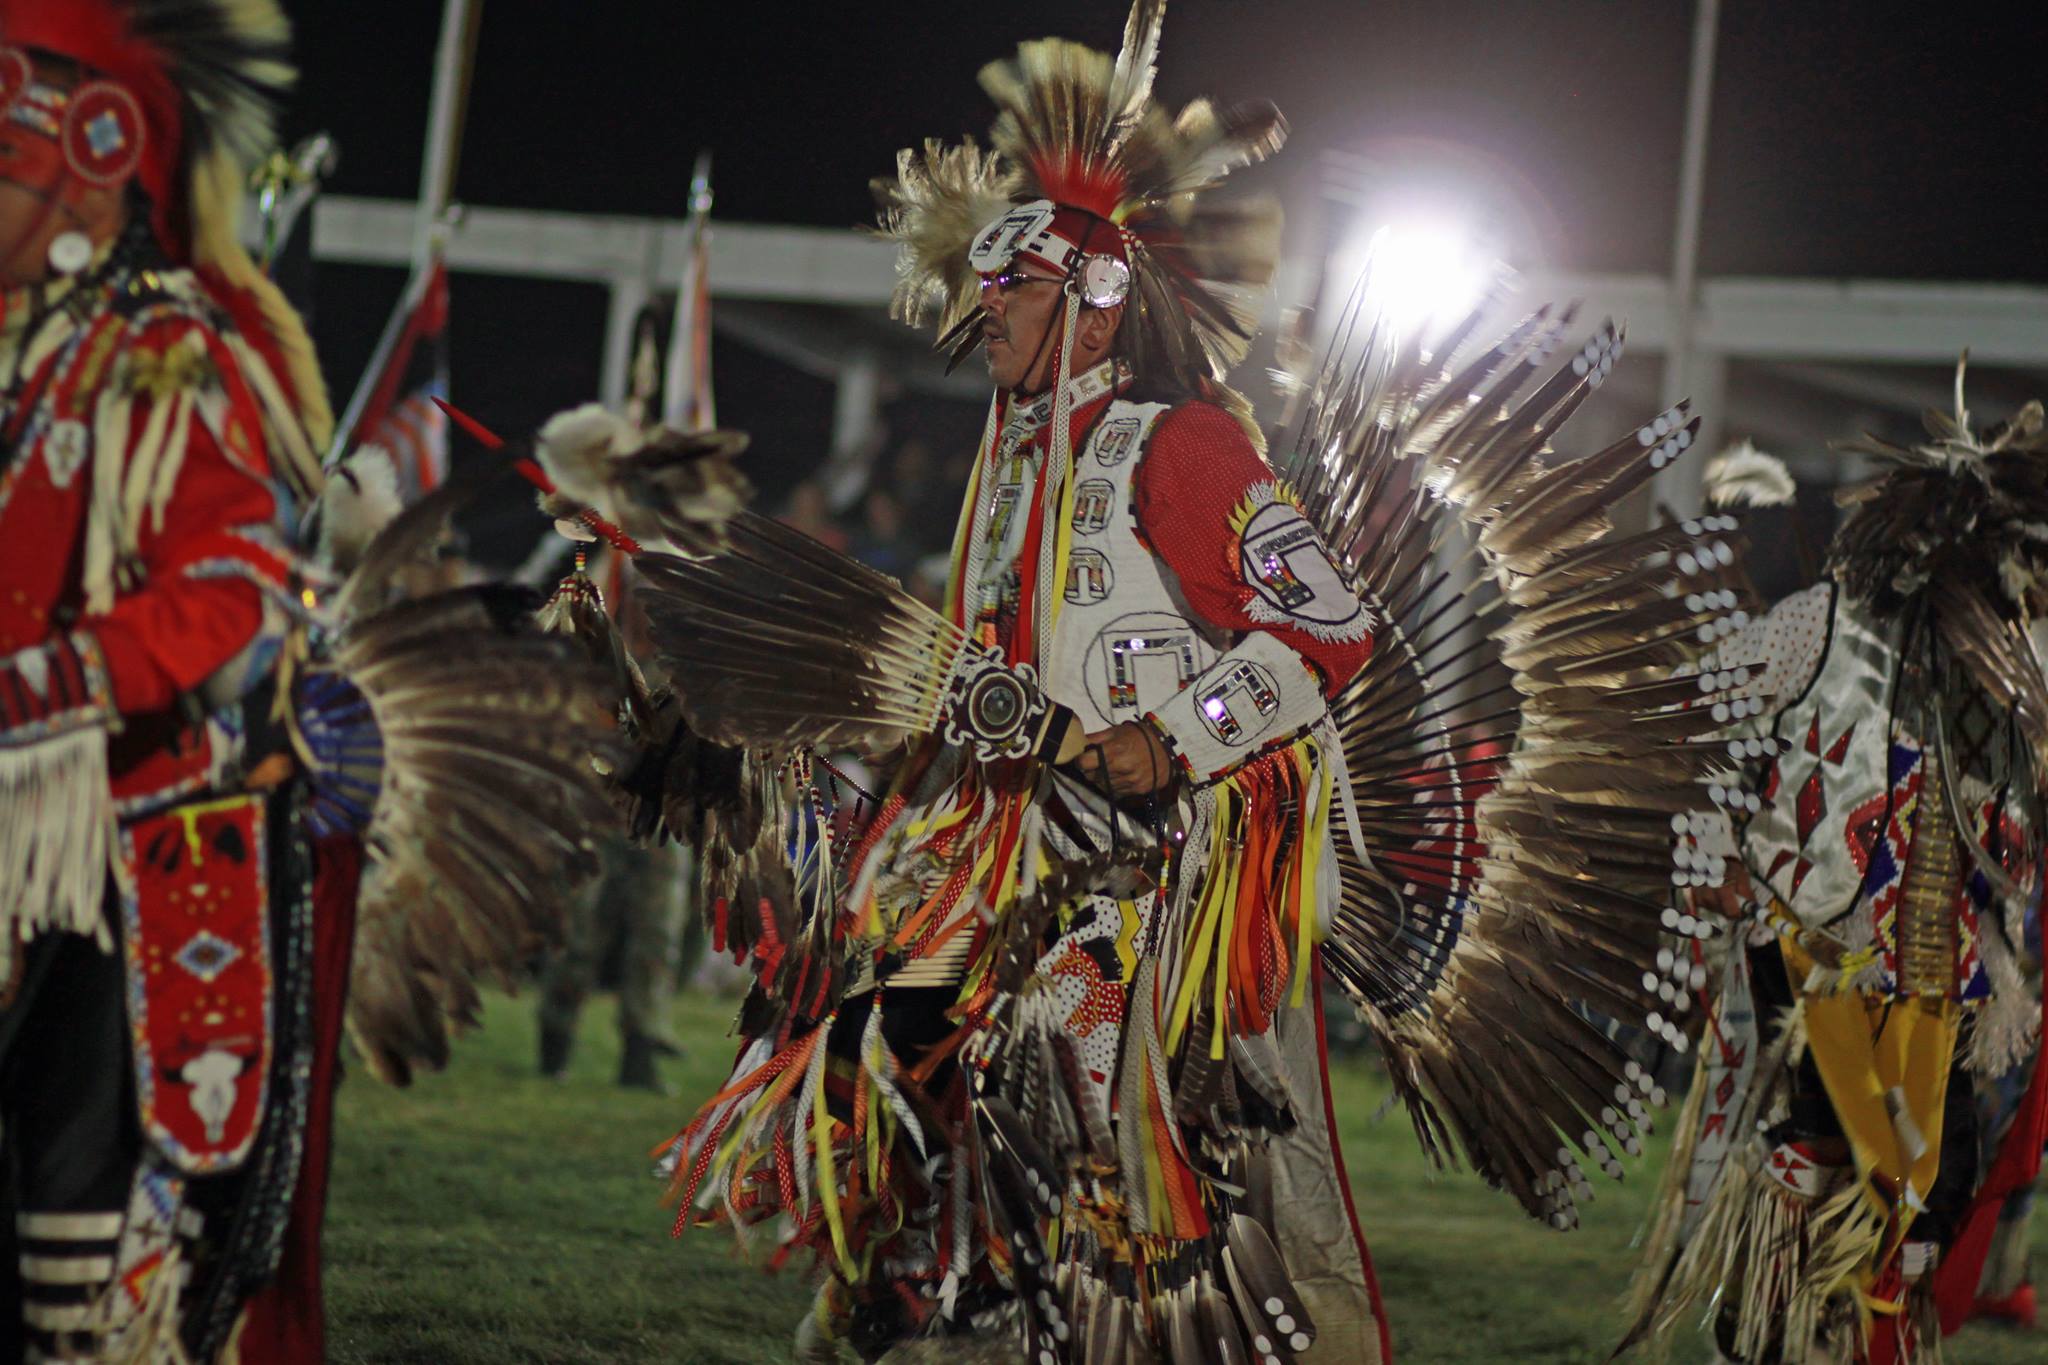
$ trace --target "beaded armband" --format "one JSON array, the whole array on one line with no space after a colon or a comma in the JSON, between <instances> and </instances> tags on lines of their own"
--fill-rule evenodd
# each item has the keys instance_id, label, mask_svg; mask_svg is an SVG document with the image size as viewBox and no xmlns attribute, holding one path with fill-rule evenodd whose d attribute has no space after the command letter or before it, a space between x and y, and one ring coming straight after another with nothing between
<instances>
[{"instance_id":1,"label":"beaded armband","mask_svg":"<svg viewBox=\"0 0 2048 1365\"><path fill-rule=\"evenodd\" d=\"M115 721L111 684L96 640L83 631L58 636L0 659L0 747L28 745L82 728Z\"/></svg>"}]
</instances>

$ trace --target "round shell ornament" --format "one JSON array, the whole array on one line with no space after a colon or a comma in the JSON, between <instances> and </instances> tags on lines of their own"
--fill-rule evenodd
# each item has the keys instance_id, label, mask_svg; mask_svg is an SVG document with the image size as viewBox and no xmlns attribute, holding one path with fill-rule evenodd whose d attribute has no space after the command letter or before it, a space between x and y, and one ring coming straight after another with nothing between
<instances>
[{"instance_id":1,"label":"round shell ornament","mask_svg":"<svg viewBox=\"0 0 2048 1365\"><path fill-rule=\"evenodd\" d=\"M16 47L0 47L0 120L4 120L25 93L32 78L32 66L26 54Z\"/></svg>"},{"instance_id":2,"label":"round shell ornament","mask_svg":"<svg viewBox=\"0 0 2048 1365\"><path fill-rule=\"evenodd\" d=\"M108 188L121 184L134 172L141 159L146 137L140 104L128 90L112 82L97 80L85 83L75 91L65 115L61 141L68 164L80 178L97 187Z\"/></svg>"},{"instance_id":3,"label":"round shell ornament","mask_svg":"<svg viewBox=\"0 0 2048 1365\"><path fill-rule=\"evenodd\" d=\"M1127 263L1114 255L1092 254L1083 258L1078 275L1081 298L1087 305L1097 308L1109 308L1123 303L1130 293L1131 271Z\"/></svg>"}]
</instances>

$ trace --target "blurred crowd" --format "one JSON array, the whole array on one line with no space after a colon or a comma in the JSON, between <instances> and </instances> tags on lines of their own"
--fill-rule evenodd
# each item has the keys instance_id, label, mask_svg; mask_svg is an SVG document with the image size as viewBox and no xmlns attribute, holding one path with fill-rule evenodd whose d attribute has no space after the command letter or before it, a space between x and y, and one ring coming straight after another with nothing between
<instances>
[{"instance_id":1,"label":"blurred crowd","mask_svg":"<svg viewBox=\"0 0 2048 1365\"><path fill-rule=\"evenodd\" d=\"M877 456L864 486L847 497L845 506L835 508L824 481L813 476L792 488L780 511L781 521L897 580L919 599L936 605L942 596L960 499L970 474L971 452L941 464L924 442L912 437Z\"/></svg>"}]
</instances>

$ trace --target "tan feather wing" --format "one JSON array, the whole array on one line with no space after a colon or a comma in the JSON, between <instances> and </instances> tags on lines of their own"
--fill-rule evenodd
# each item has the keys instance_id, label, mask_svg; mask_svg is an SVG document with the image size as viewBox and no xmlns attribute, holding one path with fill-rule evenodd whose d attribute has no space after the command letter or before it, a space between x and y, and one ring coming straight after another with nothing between
<instances>
[{"instance_id":1,"label":"tan feather wing","mask_svg":"<svg viewBox=\"0 0 2048 1365\"><path fill-rule=\"evenodd\" d=\"M1585 1011L1682 1039L1659 967L1684 951L1671 937L1678 834L1711 805L1708 778L1729 762L1710 738L1718 723L1689 661L1739 620L1729 517L1622 538L1608 520L1614 504L1689 445L1695 425L1681 406L1580 461L1552 452L1553 435L1610 371L1623 340L1611 325L1555 360L1571 312L1544 308L1491 343L1476 341L1476 316L1429 351L1356 303L1316 381L1288 474L1349 576L1383 621L1372 658L1332 706L1343 740L1361 840L1338 849L1342 893L1322 955L1377 1035L1426 1151L1439 1162L1465 1161L1557 1227L1575 1224L1591 1166L1618 1177L1621 1157L1639 1152L1654 1088Z\"/></svg>"},{"instance_id":2,"label":"tan feather wing","mask_svg":"<svg viewBox=\"0 0 2048 1365\"><path fill-rule=\"evenodd\" d=\"M508 984L538 946L558 937L569 882L592 869L590 836L614 820L595 765L620 761L613 720L618 688L573 637L543 634L533 621L530 595L493 587L464 589L383 605L399 566L437 537L439 524L478 486L468 480L404 513L374 544L338 598L351 609L331 650L300 685L301 700L322 695L367 704L380 760L365 838L371 860L359 898L347 1024L375 1075L401 1085L416 1067L444 1065L451 1030L475 1021L480 981ZM322 729L302 709L301 728Z\"/></svg>"}]
</instances>

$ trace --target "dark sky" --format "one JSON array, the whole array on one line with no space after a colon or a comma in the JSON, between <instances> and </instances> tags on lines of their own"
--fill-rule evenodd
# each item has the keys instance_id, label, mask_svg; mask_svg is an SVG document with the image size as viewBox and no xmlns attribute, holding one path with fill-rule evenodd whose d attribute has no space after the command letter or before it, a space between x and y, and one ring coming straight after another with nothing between
<instances>
[{"instance_id":1,"label":"dark sky","mask_svg":"<svg viewBox=\"0 0 2048 1365\"><path fill-rule=\"evenodd\" d=\"M868 219L867 181L917 138L985 132L989 112L973 72L1023 39L1057 33L1113 50L1126 12L1118 0L1024 4L675 3L486 3L457 194L471 204L656 215L680 214L695 150L714 150L719 217L844 227ZM1365 154L1404 179L1503 187L1521 260L1616 272L1668 269L1692 8L1685 0L1177 0L1167 13L1160 90L1169 100L1271 98L1294 125L1289 149L1256 175L1291 205L1313 200L1319 150ZM1823 0L1726 0L1722 15L1701 263L1702 273L2048 281L2048 186L2038 151L2048 127L2048 5L1859 5ZM304 78L286 130L331 130L343 154L331 192L409 198L415 192L439 6L429 0L286 0L297 21ZM582 287L457 277L454 368L458 396L516 426L595 392L603 296ZM776 444L822 441L830 391L723 341L716 350L722 415ZM316 323L336 387L346 389L398 284L394 272L328 269L318 285Z\"/></svg>"}]
</instances>

